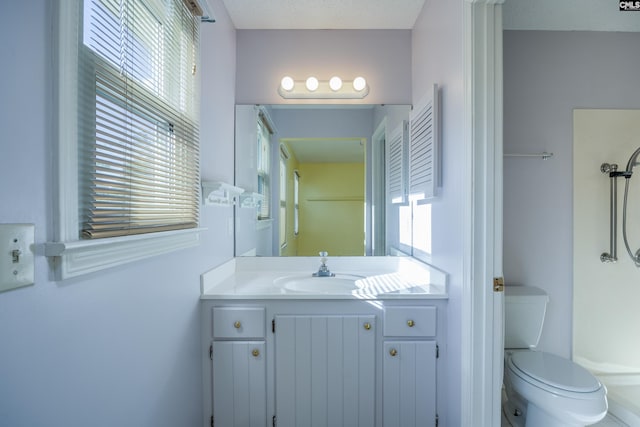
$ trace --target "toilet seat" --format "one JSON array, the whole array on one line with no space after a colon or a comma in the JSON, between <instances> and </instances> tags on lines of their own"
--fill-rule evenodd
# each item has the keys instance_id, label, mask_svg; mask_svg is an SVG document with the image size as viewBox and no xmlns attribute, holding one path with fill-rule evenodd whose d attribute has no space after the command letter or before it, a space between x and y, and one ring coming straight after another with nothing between
<instances>
[{"instance_id":1,"label":"toilet seat","mask_svg":"<svg viewBox=\"0 0 640 427\"><path fill-rule=\"evenodd\" d=\"M585 393L592 393L598 391L602 386L600 382L591 374L585 369L569 360L552 354L539 351L521 351L519 352L514 352L509 359L509 364L515 372L517 374L530 383L537 383L552 389L556 393L562 394Z\"/></svg>"}]
</instances>

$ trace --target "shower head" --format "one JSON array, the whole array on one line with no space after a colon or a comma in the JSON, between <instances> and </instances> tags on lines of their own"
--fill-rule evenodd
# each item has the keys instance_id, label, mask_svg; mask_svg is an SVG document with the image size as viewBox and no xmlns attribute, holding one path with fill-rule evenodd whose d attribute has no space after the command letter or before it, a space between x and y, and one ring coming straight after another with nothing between
<instances>
[{"instance_id":1,"label":"shower head","mask_svg":"<svg viewBox=\"0 0 640 427\"><path fill-rule=\"evenodd\" d=\"M629 160L626 167L626 171L628 174L627 178L631 176L632 171L633 167L637 164L637 159L640 154L640 147L634 151L634 152L629 159Z\"/></svg>"}]
</instances>

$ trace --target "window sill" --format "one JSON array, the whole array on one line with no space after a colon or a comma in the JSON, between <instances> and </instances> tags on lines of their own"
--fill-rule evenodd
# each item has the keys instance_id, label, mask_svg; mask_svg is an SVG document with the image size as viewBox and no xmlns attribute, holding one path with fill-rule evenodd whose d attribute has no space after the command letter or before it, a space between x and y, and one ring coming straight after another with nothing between
<instances>
[{"instance_id":1,"label":"window sill","mask_svg":"<svg viewBox=\"0 0 640 427\"><path fill-rule=\"evenodd\" d=\"M100 239L63 242L51 242L45 243L45 256L53 258L56 280L62 280L90 273L177 250L193 247L199 244L199 234L204 228L193 229L144 234L132 236Z\"/></svg>"}]
</instances>

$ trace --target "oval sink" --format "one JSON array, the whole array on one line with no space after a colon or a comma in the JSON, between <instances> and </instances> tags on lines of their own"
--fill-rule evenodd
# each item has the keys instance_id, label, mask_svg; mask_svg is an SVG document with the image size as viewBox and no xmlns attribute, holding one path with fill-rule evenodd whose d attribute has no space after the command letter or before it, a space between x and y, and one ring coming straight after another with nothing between
<instances>
[{"instance_id":1,"label":"oval sink","mask_svg":"<svg viewBox=\"0 0 640 427\"><path fill-rule=\"evenodd\" d=\"M309 274L303 275L296 275L280 277L274 280L274 285L278 286L288 291L297 292L325 294L333 294L350 293L361 288L357 281L364 278L361 276L345 274L338 274L332 277L316 277Z\"/></svg>"}]
</instances>

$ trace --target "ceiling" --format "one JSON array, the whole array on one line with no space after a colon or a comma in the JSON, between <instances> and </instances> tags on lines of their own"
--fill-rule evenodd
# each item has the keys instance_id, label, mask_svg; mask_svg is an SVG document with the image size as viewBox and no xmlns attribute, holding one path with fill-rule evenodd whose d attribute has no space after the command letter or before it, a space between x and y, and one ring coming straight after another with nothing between
<instances>
[{"instance_id":1,"label":"ceiling","mask_svg":"<svg viewBox=\"0 0 640 427\"><path fill-rule=\"evenodd\" d=\"M425 0L222 0L236 29L412 29L423 7ZM640 31L640 22L637 12L620 12L617 1L589 0L507 0L503 7L503 20L504 28L510 30L545 30L622 31Z\"/></svg>"},{"instance_id":2,"label":"ceiling","mask_svg":"<svg viewBox=\"0 0 640 427\"><path fill-rule=\"evenodd\" d=\"M222 0L236 29L412 29L422 9L425 0Z\"/></svg>"}]
</instances>

